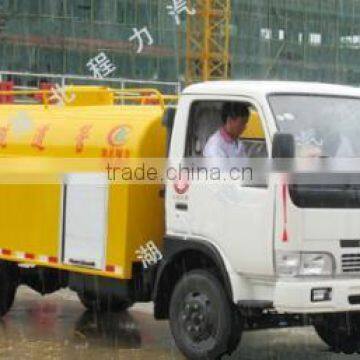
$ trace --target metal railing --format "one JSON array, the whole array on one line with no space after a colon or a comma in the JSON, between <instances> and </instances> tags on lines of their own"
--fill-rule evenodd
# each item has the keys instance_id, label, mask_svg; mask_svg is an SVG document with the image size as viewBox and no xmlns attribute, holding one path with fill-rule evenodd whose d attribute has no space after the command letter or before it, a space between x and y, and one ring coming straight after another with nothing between
<instances>
[{"instance_id":1,"label":"metal railing","mask_svg":"<svg viewBox=\"0 0 360 360\"><path fill-rule=\"evenodd\" d=\"M43 103L46 107L49 105L76 105L76 96L79 94L91 95L94 91L98 91L98 94L113 95L109 99L112 103L150 105L159 105L163 111L167 106L176 104L178 97L177 95L166 95L161 93L158 89L144 88L119 89L107 88L97 90L97 89L72 86L67 86L62 89L64 89L64 93L56 93L57 89L46 90L36 89L32 89L0 90L0 97L29 97L33 99L26 101L20 101L23 103L34 103L35 96L37 101L38 102ZM91 105L89 102L83 105ZM14 102L20 103L14 99ZM106 104L110 104L107 101Z\"/></svg>"},{"instance_id":2,"label":"metal railing","mask_svg":"<svg viewBox=\"0 0 360 360\"><path fill-rule=\"evenodd\" d=\"M56 83L62 87L68 85L100 85L125 89L134 87L139 88L144 87L149 88L155 88L163 93L176 95L180 94L182 87L180 82L167 82L152 80L140 80L121 78L108 78L98 79L93 77L67 74L33 73L8 71L0 71L0 81L6 81L10 79L14 81L14 88L19 90L34 89L38 89L40 81Z\"/></svg>"}]
</instances>

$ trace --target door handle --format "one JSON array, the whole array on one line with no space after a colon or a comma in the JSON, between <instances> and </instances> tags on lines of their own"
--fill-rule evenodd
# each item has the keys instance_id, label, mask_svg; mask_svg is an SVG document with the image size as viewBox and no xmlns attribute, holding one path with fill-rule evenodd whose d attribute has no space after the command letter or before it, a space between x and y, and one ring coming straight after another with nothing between
<instances>
[{"instance_id":1,"label":"door handle","mask_svg":"<svg viewBox=\"0 0 360 360\"><path fill-rule=\"evenodd\" d=\"M175 206L176 210L183 211L188 211L188 205L184 203L176 203Z\"/></svg>"},{"instance_id":2,"label":"door handle","mask_svg":"<svg viewBox=\"0 0 360 360\"><path fill-rule=\"evenodd\" d=\"M165 188L161 189L160 189L158 193L159 197L161 198L165 198Z\"/></svg>"},{"instance_id":3,"label":"door handle","mask_svg":"<svg viewBox=\"0 0 360 360\"><path fill-rule=\"evenodd\" d=\"M69 261L71 263L75 265L83 266L94 267L95 267L96 263L92 261L80 260L70 258Z\"/></svg>"}]
</instances>

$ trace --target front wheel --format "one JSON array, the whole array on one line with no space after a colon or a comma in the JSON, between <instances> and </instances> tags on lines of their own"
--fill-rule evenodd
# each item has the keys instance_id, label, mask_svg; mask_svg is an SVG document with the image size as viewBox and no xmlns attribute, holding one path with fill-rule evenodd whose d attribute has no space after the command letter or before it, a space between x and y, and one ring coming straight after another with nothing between
<instances>
[{"instance_id":1,"label":"front wheel","mask_svg":"<svg viewBox=\"0 0 360 360\"><path fill-rule=\"evenodd\" d=\"M320 338L335 352L342 352L346 354L352 354L360 351L360 312L353 312L351 313L331 314L327 314L317 319L315 319L314 324L315 329Z\"/></svg>"},{"instance_id":2,"label":"front wheel","mask_svg":"<svg viewBox=\"0 0 360 360\"><path fill-rule=\"evenodd\" d=\"M176 285L170 301L170 327L176 343L178 347L187 358L200 360L205 359L219 359L223 354L232 352L240 341L243 325L240 315L236 312L221 283L215 275L208 271L202 270L193 270L183 276Z\"/></svg>"}]
</instances>

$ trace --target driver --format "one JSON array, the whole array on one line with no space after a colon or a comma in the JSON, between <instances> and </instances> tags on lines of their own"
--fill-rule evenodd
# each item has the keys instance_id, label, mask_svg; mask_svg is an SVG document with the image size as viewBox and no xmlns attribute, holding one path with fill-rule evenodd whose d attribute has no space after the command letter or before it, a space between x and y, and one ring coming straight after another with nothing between
<instances>
[{"instance_id":1,"label":"driver","mask_svg":"<svg viewBox=\"0 0 360 360\"><path fill-rule=\"evenodd\" d=\"M226 158L231 158L244 157L246 156L243 145L239 139L239 137L245 130L250 116L250 112L247 106L241 103L235 102L227 102L223 104L222 113L222 118L223 126L214 133L208 140L204 148L203 153L203 157Z\"/></svg>"}]
</instances>

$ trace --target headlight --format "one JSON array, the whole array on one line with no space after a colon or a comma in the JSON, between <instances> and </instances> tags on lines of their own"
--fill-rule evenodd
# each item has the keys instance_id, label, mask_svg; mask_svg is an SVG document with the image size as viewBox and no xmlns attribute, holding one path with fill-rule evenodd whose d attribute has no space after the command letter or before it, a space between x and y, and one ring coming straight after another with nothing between
<instances>
[{"instance_id":1,"label":"headlight","mask_svg":"<svg viewBox=\"0 0 360 360\"><path fill-rule=\"evenodd\" d=\"M278 252L276 256L276 272L278 276L283 277L308 276L329 276L333 275L334 269L334 260L331 254L323 253L311 253L289 252Z\"/></svg>"},{"instance_id":2,"label":"headlight","mask_svg":"<svg viewBox=\"0 0 360 360\"><path fill-rule=\"evenodd\" d=\"M278 252L276 258L276 272L278 276L288 276L292 277L298 275L301 261L300 253L298 253L292 252L294 253L286 252Z\"/></svg>"},{"instance_id":3,"label":"headlight","mask_svg":"<svg viewBox=\"0 0 360 360\"><path fill-rule=\"evenodd\" d=\"M310 254L302 253L301 256L301 260L300 275L305 276L331 276L333 273L333 259L331 255L322 253L316 254Z\"/></svg>"}]
</instances>

